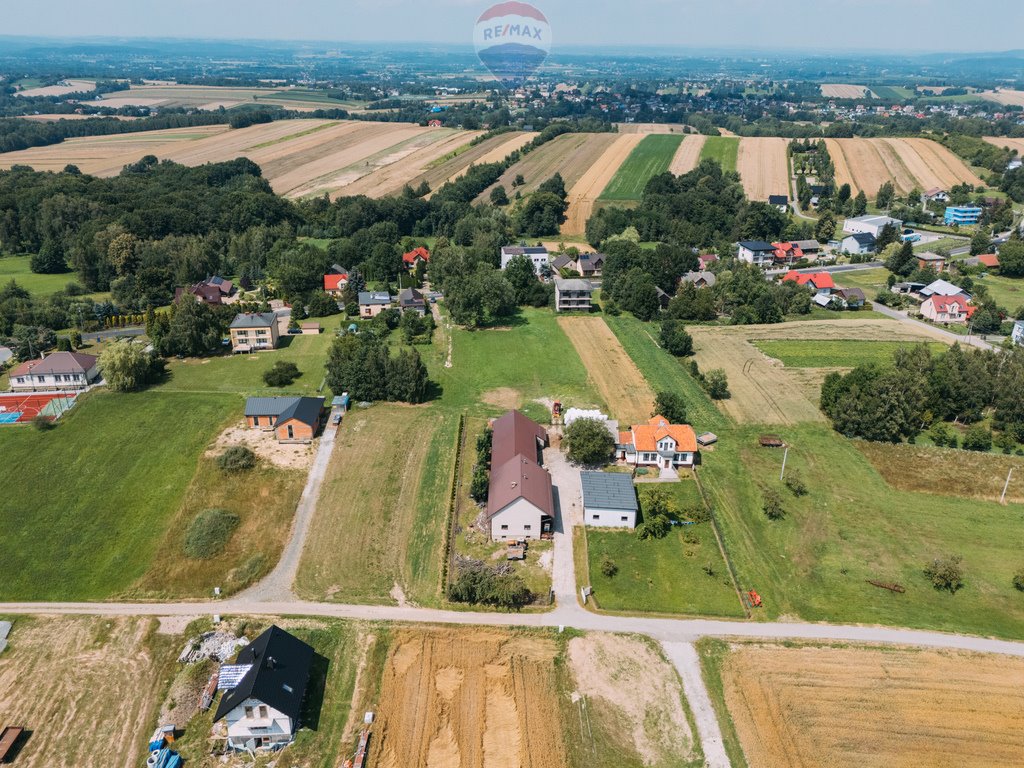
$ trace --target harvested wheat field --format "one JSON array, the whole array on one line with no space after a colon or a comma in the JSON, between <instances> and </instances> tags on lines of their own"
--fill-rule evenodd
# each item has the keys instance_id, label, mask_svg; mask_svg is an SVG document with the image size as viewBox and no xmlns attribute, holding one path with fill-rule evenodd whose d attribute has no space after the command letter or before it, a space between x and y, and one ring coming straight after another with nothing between
<instances>
[{"instance_id":1,"label":"harvested wheat field","mask_svg":"<svg viewBox=\"0 0 1024 768\"><path fill-rule=\"evenodd\" d=\"M15 92L14 96L31 97L47 97L64 96L75 93L85 93L93 91L96 87L95 81L89 80L71 79L73 80L64 80L54 85L29 88Z\"/></svg>"},{"instance_id":2,"label":"harvested wheat field","mask_svg":"<svg viewBox=\"0 0 1024 768\"><path fill-rule=\"evenodd\" d=\"M627 425L641 423L650 418L653 412L655 396L653 392L635 364L625 351L618 339L601 317L569 317L559 316L558 321L559 325L572 342L602 400L608 404L612 417Z\"/></svg>"},{"instance_id":3,"label":"harvested wheat field","mask_svg":"<svg viewBox=\"0 0 1024 768\"><path fill-rule=\"evenodd\" d=\"M976 94L984 99L1004 105L1019 106L1024 106L1024 91L1020 90L1001 90L997 91L983 91Z\"/></svg>"},{"instance_id":4,"label":"harvested wheat field","mask_svg":"<svg viewBox=\"0 0 1024 768\"><path fill-rule=\"evenodd\" d=\"M534 139L537 134L532 132L514 132L492 137L451 157L442 156L436 160L423 172L408 182L414 189L425 180L434 192L446 183L457 180L465 175L471 165L480 165L503 161L509 154L520 149Z\"/></svg>"},{"instance_id":5,"label":"harvested wheat field","mask_svg":"<svg viewBox=\"0 0 1024 768\"><path fill-rule=\"evenodd\" d=\"M787 152L788 140L782 138L744 138L740 139L737 161L737 168L746 194L751 200L766 201L770 195L789 195L790 184Z\"/></svg>"},{"instance_id":6,"label":"harvested wheat field","mask_svg":"<svg viewBox=\"0 0 1024 768\"><path fill-rule=\"evenodd\" d=\"M694 134L685 137L680 145L669 168L669 172L675 175L685 174L697 166L707 136Z\"/></svg>"},{"instance_id":7,"label":"harvested wheat field","mask_svg":"<svg viewBox=\"0 0 1024 768\"><path fill-rule=\"evenodd\" d=\"M164 638L150 634L156 619L103 618L15 618L9 646L0 657L0 725L21 725L31 732L14 762L21 768L132 768L142 764L146 739L153 730L165 677L164 664L176 655Z\"/></svg>"},{"instance_id":8,"label":"harvested wheat field","mask_svg":"<svg viewBox=\"0 0 1024 768\"><path fill-rule=\"evenodd\" d=\"M740 423L793 424L801 422L823 422L825 418L807 390L781 362L767 356L754 346L750 341L773 339L895 341L942 340L937 333L922 324L920 329L893 320L881 319L859 320L798 321L767 325L735 326L690 326L688 330L693 338L697 361L702 371L720 368L725 370L731 394L729 399L717 401L719 408Z\"/></svg>"},{"instance_id":9,"label":"harvested wheat field","mask_svg":"<svg viewBox=\"0 0 1024 768\"><path fill-rule=\"evenodd\" d=\"M983 137L985 141L998 147L1003 148L1009 148L1017 151L1019 155L1024 155L1024 138L990 137Z\"/></svg>"},{"instance_id":10,"label":"harvested wheat field","mask_svg":"<svg viewBox=\"0 0 1024 768\"><path fill-rule=\"evenodd\" d=\"M632 133L618 136L605 151L568 191L566 219L561 228L562 234L579 234L584 232L586 224L593 211L594 204L604 191L621 166L644 138L644 134Z\"/></svg>"},{"instance_id":11,"label":"harvested wheat field","mask_svg":"<svg viewBox=\"0 0 1024 768\"><path fill-rule=\"evenodd\" d=\"M750 766L791 766L795 768L917 768L921 766L988 768L1020 766L1024 745L1024 659L950 652L891 649L735 645L722 666L724 698Z\"/></svg>"},{"instance_id":12,"label":"harvested wheat field","mask_svg":"<svg viewBox=\"0 0 1024 768\"><path fill-rule=\"evenodd\" d=\"M846 84L821 84L821 95L826 98L855 99L864 98L869 92L868 88L862 85Z\"/></svg>"},{"instance_id":13,"label":"harvested wheat field","mask_svg":"<svg viewBox=\"0 0 1024 768\"><path fill-rule=\"evenodd\" d=\"M900 193L905 193L914 188L925 189L936 187L947 188L963 182L974 184L982 183L966 164L946 148L928 139L826 139L826 144L835 166L837 184L849 183L854 194L862 190L871 198L883 183L891 181Z\"/></svg>"},{"instance_id":14,"label":"harvested wheat field","mask_svg":"<svg viewBox=\"0 0 1024 768\"><path fill-rule=\"evenodd\" d=\"M560 173L568 191L586 173L616 139L616 133L571 133L559 136L527 154L504 173L497 182L477 197L476 202L488 202L491 189L503 185L511 198L514 191L520 191L525 195L535 190L543 182L556 173ZM521 187L513 188L513 180L521 174L525 182Z\"/></svg>"},{"instance_id":15,"label":"harvested wheat field","mask_svg":"<svg viewBox=\"0 0 1024 768\"><path fill-rule=\"evenodd\" d=\"M662 134L681 133L685 131L684 125L660 123L616 123L615 126L620 134L638 133L647 135L652 134Z\"/></svg>"},{"instance_id":16,"label":"harvested wheat field","mask_svg":"<svg viewBox=\"0 0 1024 768\"><path fill-rule=\"evenodd\" d=\"M563 768L568 763L560 723L558 686L553 662L558 648L555 642L542 637L487 630L405 630L396 632L384 670L369 763L377 768L406 768L411 765L432 768Z\"/></svg>"}]
</instances>

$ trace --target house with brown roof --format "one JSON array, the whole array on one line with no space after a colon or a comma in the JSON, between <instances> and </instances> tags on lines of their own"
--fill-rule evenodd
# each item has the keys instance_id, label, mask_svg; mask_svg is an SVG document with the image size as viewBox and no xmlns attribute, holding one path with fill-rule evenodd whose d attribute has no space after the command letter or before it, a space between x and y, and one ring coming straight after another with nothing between
<instances>
[{"instance_id":1,"label":"house with brown roof","mask_svg":"<svg viewBox=\"0 0 1024 768\"><path fill-rule=\"evenodd\" d=\"M52 353L44 358L25 361L11 370L9 378L12 391L34 391L77 390L84 389L99 379L98 358L82 353L61 351Z\"/></svg>"},{"instance_id":2,"label":"house with brown roof","mask_svg":"<svg viewBox=\"0 0 1024 768\"><path fill-rule=\"evenodd\" d=\"M236 294L236 288L232 282L219 276L212 276L201 282L185 287L178 287L175 292L175 302L186 293L190 293L195 296L198 301L212 305L217 305L231 302L227 301Z\"/></svg>"},{"instance_id":3,"label":"house with brown roof","mask_svg":"<svg viewBox=\"0 0 1024 768\"><path fill-rule=\"evenodd\" d=\"M551 476L541 465L543 449L548 443L547 431L518 411L509 411L492 423L491 471L487 505L487 518L493 540L537 539L553 531L554 507Z\"/></svg>"},{"instance_id":4,"label":"house with brown roof","mask_svg":"<svg viewBox=\"0 0 1024 768\"><path fill-rule=\"evenodd\" d=\"M662 416L654 416L645 424L631 426L630 430L620 432L616 447L616 458L634 466L648 466L666 470L672 470L682 467L691 467L696 464L699 454L695 432L690 425L674 425Z\"/></svg>"}]
</instances>

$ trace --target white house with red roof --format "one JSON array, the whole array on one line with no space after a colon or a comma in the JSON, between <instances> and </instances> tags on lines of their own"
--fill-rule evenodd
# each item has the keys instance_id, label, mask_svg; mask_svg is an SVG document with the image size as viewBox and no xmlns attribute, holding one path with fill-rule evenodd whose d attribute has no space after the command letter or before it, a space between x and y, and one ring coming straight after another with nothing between
<instances>
[{"instance_id":1,"label":"white house with red roof","mask_svg":"<svg viewBox=\"0 0 1024 768\"><path fill-rule=\"evenodd\" d=\"M420 246L402 255L403 263L408 270L412 271L419 262L429 263L430 257L430 252L426 247Z\"/></svg>"},{"instance_id":2,"label":"white house with red roof","mask_svg":"<svg viewBox=\"0 0 1024 768\"><path fill-rule=\"evenodd\" d=\"M922 316L935 322L966 324L970 319L976 308L968 303L964 295L948 296L934 294L926 299L920 307Z\"/></svg>"},{"instance_id":3,"label":"white house with red roof","mask_svg":"<svg viewBox=\"0 0 1024 768\"><path fill-rule=\"evenodd\" d=\"M806 257L801 247L795 242L776 242L771 244L775 249L774 258L775 262L781 264L791 264L795 261L799 261Z\"/></svg>"},{"instance_id":4,"label":"white house with red roof","mask_svg":"<svg viewBox=\"0 0 1024 768\"><path fill-rule=\"evenodd\" d=\"M649 466L661 469L676 469L680 467L693 467L697 460L698 450L695 432L690 425L674 425L662 416L654 416L647 423L631 426L629 431L620 431L616 447L616 458L634 466Z\"/></svg>"},{"instance_id":5,"label":"white house with red roof","mask_svg":"<svg viewBox=\"0 0 1024 768\"><path fill-rule=\"evenodd\" d=\"M324 287L324 291L330 295L335 296L340 296L344 289L347 285L349 280L347 273L333 273L324 275L323 281Z\"/></svg>"},{"instance_id":6,"label":"white house with red roof","mask_svg":"<svg viewBox=\"0 0 1024 768\"><path fill-rule=\"evenodd\" d=\"M795 282L799 285L809 287L817 294L830 295L836 288L832 275L826 272L810 273L803 273L791 270L782 278L782 282Z\"/></svg>"}]
</instances>

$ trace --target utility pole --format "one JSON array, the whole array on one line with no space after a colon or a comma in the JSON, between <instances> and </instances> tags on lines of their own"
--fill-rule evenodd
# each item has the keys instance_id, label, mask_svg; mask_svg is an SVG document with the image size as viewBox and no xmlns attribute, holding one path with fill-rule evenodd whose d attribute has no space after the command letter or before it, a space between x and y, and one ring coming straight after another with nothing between
<instances>
[{"instance_id":1,"label":"utility pole","mask_svg":"<svg viewBox=\"0 0 1024 768\"><path fill-rule=\"evenodd\" d=\"M784 455L781 472L780 473L780 482L783 482L784 476L788 454L789 447L787 445L785 448Z\"/></svg>"},{"instance_id":2,"label":"utility pole","mask_svg":"<svg viewBox=\"0 0 1024 768\"><path fill-rule=\"evenodd\" d=\"M1011 467L1008 472L1008 473L1001 496L1000 501L1001 504L1005 503L1005 498L1008 488L1009 483L1013 472L1013 467Z\"/></svg>"}]
</instances>

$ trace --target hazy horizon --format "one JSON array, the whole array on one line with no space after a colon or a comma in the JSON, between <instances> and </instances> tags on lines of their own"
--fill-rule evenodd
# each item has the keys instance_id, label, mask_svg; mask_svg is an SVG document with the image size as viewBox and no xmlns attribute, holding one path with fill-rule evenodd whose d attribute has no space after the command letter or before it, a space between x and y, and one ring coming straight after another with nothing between
<instances>
[{"instance_id":1,"label":"hazy horizon","mask_svg":"<svg viewBox=\"0 0 1024 768\"><path fill-rule=\"evenodd\" d=\"M781 54L836 52L868 52L877 54L980 53L1021 48L1020 40L1007 33L993 36L991 28L997 24L1001 30L1019 29L1024 22L1024 4L1017 0L995 0L985 6L985 17L961 20L965 5L951 0L775 0L725 0L688 6L665 0L634 0L625 4L600 0L561 0L532 3L550 19L554 49L633 46L666 49L775 51ZM359 44L420 43L433 45L472 44L472 27L478 15L494 3L465 0L437 0L428 7L410 0L353 0L344 4L319 0L297 0L285 6L277 0L179 0L175 3L146 7L137 0L95 0L88 4L53 0L42 14L37 8L19 6L7 9L0 35L49 38L124 38L345 43Z\"/></svg>"}]
</instances>

